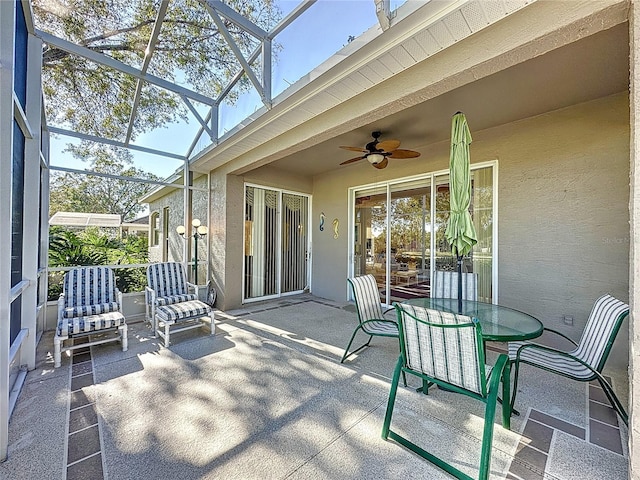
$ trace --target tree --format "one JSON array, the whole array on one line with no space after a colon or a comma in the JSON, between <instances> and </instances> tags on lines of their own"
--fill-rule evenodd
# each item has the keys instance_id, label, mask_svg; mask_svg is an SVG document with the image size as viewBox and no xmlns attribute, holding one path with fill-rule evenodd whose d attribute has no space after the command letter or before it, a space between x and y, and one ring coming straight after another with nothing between
<instances>
[{"instance_id":1,"label":"tree","mask_svg":"<svg viewBox=\"0 0 640 480\"><path fill-rule=\"evenodd\" d=\"M138 201L155 186L152 184L142 183L120 179L107 178L99 176L73 173L52 172L50 183L50 216L59 211L95 213L118 214L123 221L134 219L145 207ZM70 145L67 150L71 152L75 157L89 161L91 166L90 170L101 173L141 179L158 180L157 176L132 166L132 154L126 149L93 145L89 145L84 142L79 145Z\"/></svg>"},{"instance_id":2,"label":"tree","mask_svg":"<svg viewBox=\"0 0 640 480\"><path fill-rule=\"evenodd\" d=\"M43 88L46 98L47 115L51 123L64 124L77 131L112 138L122 138L128 126L137 79L46 44L43 54ZM160 1L154 0L33 0L33 9L37 28L138 68L142 65ZM172 0L169 5L148 72L167 80L191 85L200 92L214 99L240 68L240 64L203 5L205 0ZM176 94L146 83L142 90L132 138L139 134L181 119L186 120L187 108ZM226 0L227 5L267 31L282 17L281 12L273 0ZM226 27L246 58L259 45L258 40L223 18ZM250 86L245 75L234 95Z\"/></svg>"}]
</instances>

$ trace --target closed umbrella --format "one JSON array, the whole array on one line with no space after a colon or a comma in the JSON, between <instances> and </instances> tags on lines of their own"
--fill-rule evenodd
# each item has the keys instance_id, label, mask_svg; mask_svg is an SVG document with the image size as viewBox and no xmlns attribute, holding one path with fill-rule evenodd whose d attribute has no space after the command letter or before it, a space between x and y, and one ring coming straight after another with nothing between
<instances>
[{"instance_id":1,"label":"closed umbrella","mask_svg":"<svg viewBox=\"0 0 640 480\"><path fill-rule=\"evenodd\" d=\"M458 283L458 311L462 311L462 258L470 252L477 239L476 233L469 210L471 195L470 164L469 146L472 140L465 115L458 111L452 119L450 162L450 214L448 223L445 233L445 237L452 247L452 251L457 257Z\"/></svg>"}]
</instances>

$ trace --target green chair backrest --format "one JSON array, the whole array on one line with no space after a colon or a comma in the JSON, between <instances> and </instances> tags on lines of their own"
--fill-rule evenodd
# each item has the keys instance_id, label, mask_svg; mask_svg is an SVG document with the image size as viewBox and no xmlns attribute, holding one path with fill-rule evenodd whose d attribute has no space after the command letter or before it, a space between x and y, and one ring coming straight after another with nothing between
<instances>
[{"instance_id":1,"label":"green chair backrest","mask_svg":"<svg viewBox=\"0 0 640 480\"><path fill-rule=\"evenodd\" d=\"M468 316L449 313L406 304L396 304L400 334L401 352L406 367L412 370L445 383L456 386L486 397L487 391L484 354L480 324Z\"/></svg>"}]
</instances>

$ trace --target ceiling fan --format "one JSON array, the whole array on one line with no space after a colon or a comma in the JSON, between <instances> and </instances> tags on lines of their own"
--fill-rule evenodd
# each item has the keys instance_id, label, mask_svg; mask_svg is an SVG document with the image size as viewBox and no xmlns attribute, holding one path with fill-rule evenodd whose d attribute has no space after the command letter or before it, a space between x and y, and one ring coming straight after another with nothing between
<instances>
[{"instance_id":1,"label":"ceiling fan","mask_svg":"<svg viewBox=\"0 0 640 480\"><path fill-rule=\"evenodd\" d=\"M388 164L388 158L398 159L415 158L420 156L419 152L410 150L398 149L401 141L393 140L377 141L381 135L381 131L375 131L371 133L374 140L366 144L364 149L360 147L342 146L338 147L346 150L360 152L364 155L353 158L343 162L339 165L344 165L365 159L376 168L381 169L385 168Z\"/></svg>"}]
</instances>

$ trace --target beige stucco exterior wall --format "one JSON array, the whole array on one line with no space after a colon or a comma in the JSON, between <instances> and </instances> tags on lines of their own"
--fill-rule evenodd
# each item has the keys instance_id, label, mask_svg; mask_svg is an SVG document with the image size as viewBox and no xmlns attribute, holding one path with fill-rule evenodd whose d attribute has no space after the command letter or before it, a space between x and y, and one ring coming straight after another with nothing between
<instances>
[{"instance_id":1,"label":"beige stucco exterior wall","mask_svg":"<svg viewBox=\"0 0 640 480\"><path fill-rule=\"evenodd\" d=\"M578 338L584 326L593 301L600 295L607 292L628 301L629 197L628 160L629 156L628 96L624 93L480 132L472 132L474 139L471 149L472 163L498 160L499 247L498 252L499 302L534 314L546 324ZM444 142L427 150L415 161L391 161L386 170L378 171L365 164L347 168L316 178L314 185L313 210L314 231L312 292L319 296L339 300L346 300L347 252L348 190L350 186L379 182L392 176L398 178L448 168L448 145ZM615 363L627 365L627 328L625 324L611 360ZM331 228L319 233L317 225L320 212L324 212L329 226L335 217L341 222L341 236L334 240ZM562 314L574 316L574 327L567 327L561 323Z\"/></svg>"},{"instance_id":2,"label":"beige stucco exterior wall","mask_svg":"<svg viewBox=\"0 0 640 480\"><path fill-rule=\"evenodd\" d=\"M176 233L176 227L184 224L184 189L170 189L168 194L156 200L149 204L151 222L154 212L159 213L160 236L158 245L149 247L149 262L174 261L182 261L185 240ZM207 176L203 175L194 180L193 187L200 189L205 189L205 191L193 191L192 196L192 217L200 219L203 225L208 225L207 198L206 190L208 186ZM169 207L169 223L168 227L169 241L166 260L163 257L163 247L165 240L164 233L164 219L163 212L165 207ZM200 241L198 247L198 259L206 259L207 247L206 237L204 241ZM201 266L198 277L203 281L206 268ZM150 225L151 230L154 225Z\"/></svg>"}]
</instances>

